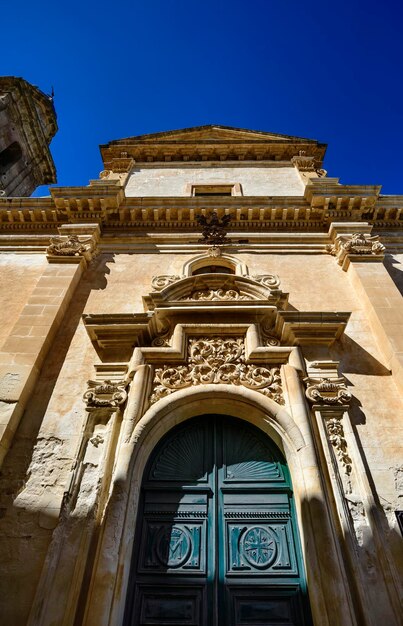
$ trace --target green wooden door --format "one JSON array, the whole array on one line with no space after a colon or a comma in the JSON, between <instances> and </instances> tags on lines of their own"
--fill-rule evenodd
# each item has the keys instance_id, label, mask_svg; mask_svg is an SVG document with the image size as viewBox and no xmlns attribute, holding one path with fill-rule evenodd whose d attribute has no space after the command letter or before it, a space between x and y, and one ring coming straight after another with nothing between
<instances>
[{"instance_id":1,"label":"green wooden door","mask_svg":"<svg viewBox=\"0 0 403 626\"><path fill-rule=\"evenodd\" d=\"M240 420L223 416L208 415L195 418L172 430L157 447L145 472L135 540L135 545L125 621L125 625L216 626L260 626L309 625L310 621L302 562L289 473L283 457L273 442L256 428Z\"/></svg>"}]
</instances>

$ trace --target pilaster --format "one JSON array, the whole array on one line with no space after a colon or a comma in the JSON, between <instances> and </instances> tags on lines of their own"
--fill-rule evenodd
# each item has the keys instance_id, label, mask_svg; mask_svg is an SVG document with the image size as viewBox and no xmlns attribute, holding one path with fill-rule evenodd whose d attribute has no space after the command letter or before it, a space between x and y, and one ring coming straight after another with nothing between
<instances>
[{"instance_id":1,"label":"pilaster","mask_svg":"<svg viewBox=\"0 0 403 626\"><path fill-rule=\"evenodd\" d=\"M95 252L99 234L99 226L91 223L86 225L63 225L59 230L60 236L52 238L47 251L48 264L0 351L0 465L8 450L49 349L58 330L82 274Z\"/></svg>"},{"instance_id":2,"label":"pilaster","mask_svg":"<svg viewBox=\"0 0 403 626\"><path fill-rule=\"evenodd\" d=\"M372 226L368 224L350 222L352 223L332 223L329 232L330 237L333 243L329 248L329 252L335 255L339 263L348 274L350 280L366 312L379 349L385 360L386 367L392 371L398 386L403 392L403 308L401 294L389 274L383 263L385 249L377 236L371 236Z\"/></svg>"}]
</instances>

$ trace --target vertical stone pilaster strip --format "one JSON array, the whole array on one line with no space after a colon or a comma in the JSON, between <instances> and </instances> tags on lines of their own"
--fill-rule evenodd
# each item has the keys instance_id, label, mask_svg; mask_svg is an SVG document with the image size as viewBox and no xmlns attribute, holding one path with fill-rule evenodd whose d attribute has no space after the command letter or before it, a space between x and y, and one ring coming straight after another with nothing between
<instances>
[{"instance_id":1,"label":"vertical stone pilaster strip","mask_svg":"<svg viewBox=\"0 0 403 626\"><path fill-rule=\"evenodd\" d=\"M329 247L329 251L336 256L339 262L347 273L353 287L366 312L380 352L384 358L386 367L392 371L396 383L403 393L403 304L401 295L383 263L384 255L384 247L378 239L371 236L372 225L363 223L332 223L328 234L334 243Z\"/></svg>"},{"instance_id":2,"label":"vertical stone pilaster strip","mask_svg":"<svg viewBox=\"0 0 403 626\"><path fill-rule=\"evenodd\" d=\"M59 241L48 247L48 264L0 351L0 404L1 408L0 419L0 466L9 448L28 400L32 392L47 354L85 268L96 250L96 244L99 238L99 226L95 225L61 226ZM86 244L77 243L80 248L76 252L68 250L65 245L72 236L74 244L77 238L87 240ZM60 248L61 254L58 254L58 243L65 246ZM75 229L81 234L75 236Z\"/></svg>"}]
</instances>

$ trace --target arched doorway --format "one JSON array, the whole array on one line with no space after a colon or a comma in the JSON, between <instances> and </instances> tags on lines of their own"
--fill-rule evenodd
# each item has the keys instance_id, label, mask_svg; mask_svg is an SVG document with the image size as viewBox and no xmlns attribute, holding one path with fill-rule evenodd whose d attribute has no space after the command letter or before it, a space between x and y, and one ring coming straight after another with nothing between
<instances>
[{"instance_id":1,"label":"arched doorway","mask_svg":"<svg viewBox=\"0 0 403 626\"><path fill-rule=\"evenodd\" d=\"M190 420L172 429L156 447L144 471L125 621L126 626L165 625L220 626L309 625L310 621L301 551L288 468L280 450L264 433L242 420L220 415L204 415Z\"/></svg>"}]
</instances>

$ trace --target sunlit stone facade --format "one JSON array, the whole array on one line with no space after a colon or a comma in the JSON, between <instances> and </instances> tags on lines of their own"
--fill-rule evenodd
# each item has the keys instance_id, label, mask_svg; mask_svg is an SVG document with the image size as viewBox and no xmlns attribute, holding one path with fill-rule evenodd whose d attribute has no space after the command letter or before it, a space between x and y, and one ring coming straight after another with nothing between
<instances>
[{"instance_id":1,"label":"sunlit stone facade","mask_svg":"<svg viewBox=\"0 0 403 626\"><path fill-rule=\"evenodd\" d=\"M159 594L136 600L136 573L154 567L154 561L136 566L142 547L139 533L148 512L141 495L151 456L172 429L196 416L214 415L215 425L229 416L250 424L282 455L292 482L295 550L300 562L297 574L308 587L310 611L284 610L283 624L312 623L316 626L401 625L402 538L396 513L403 508L403 398L403 197L382 195L379 185L345 185L327 176L322 164L326 146L313 140L219 126L206 126L117 140L100 147L105 169L85 187L53 187L46 198L0 198L1 299L0 328L1 499L0 602L1 624L16 626L156 624L246 624L242 603L209 619L189 598L173 619L167 598L183 593L178 567L188 567L196 525L179 528L178 516L192 515L178 507L171 521L171 559L160 554L166 534L156 534ZM271 572L282 558L279 529L269 520L282 513L269 511L263 491L258 510L242 512L256 526L240 528L239 551L259 537L274 543L261 557L249 552L248 563L234 556L222 567L235 568L237 559L263 599L291 589ZM273 624L274 604L264 600L255 611L259 624ZM179 539L187 550L177 552Z\"/></svg>"}]
</instances>

